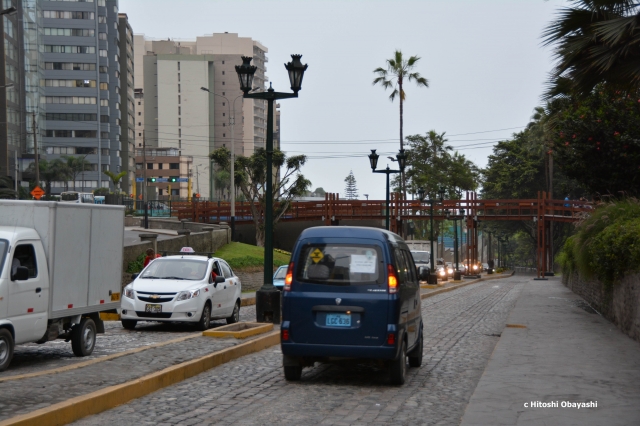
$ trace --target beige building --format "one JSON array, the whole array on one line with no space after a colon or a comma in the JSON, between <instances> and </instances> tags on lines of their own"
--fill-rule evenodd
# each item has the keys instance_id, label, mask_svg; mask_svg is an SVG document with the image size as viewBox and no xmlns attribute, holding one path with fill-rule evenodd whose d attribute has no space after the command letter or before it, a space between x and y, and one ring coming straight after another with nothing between
<instances>
[{"instance_id":1,"label":"beige building","mask_svg":"<svg viewBox=\"0 0 640 426\"><path fill-rule=\"evenodd\" d=\"M223 33L200 37L193 41L171 40L150 40L141 35L135 35L134 40L136 99L137 122L136 135L136 146L140 149L145 142L147 147L177 148L182 156L192 156L195 162L204 166L198 169L200 192L203 197L211 197L215 194L208 155L213 150L224 146L231 149L231 118L235 118L234 133L235 155L251 156L255 148L266 146L266 102L261 100L243 99L235 67L242 63L241 56L252 56L253 64L258 67L254 79L254 87L265 90L267 81L266 74L267 48L250 38L240 37L236 34ZM193 178L195 191L196 169L191 169L188 174ZM201 87L207 87L213 94L202 91ZM280 146L277 139L275 146ZM141 140L143 134L146 141Z\"/></svg>"}]
</instances>

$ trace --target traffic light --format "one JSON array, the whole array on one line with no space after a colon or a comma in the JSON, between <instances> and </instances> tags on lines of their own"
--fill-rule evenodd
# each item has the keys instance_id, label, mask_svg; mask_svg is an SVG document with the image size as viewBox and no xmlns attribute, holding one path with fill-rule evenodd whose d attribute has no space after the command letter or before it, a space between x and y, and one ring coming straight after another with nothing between
<instances>
[{"instance_id":1,"label":"traffic light","mask_svg":"<svg viewBox=\"0 0 640 426\"><path fill-rule=\"evenodd\" d=\"M178 178L176 177L170 177L169 180L171 182L177 182Z\"/></svg>"},{"instance_id":2,"label":"traffic light","mask_svg":"<svg viewBox=\"0 0 640 426\"><path fill-rule=\"evenodd\" d=\"M150 177L152 178L147 178L147 182L151 182L154 183L156 182L156 178L154 177Z\"/></svg>"}]
</instances>

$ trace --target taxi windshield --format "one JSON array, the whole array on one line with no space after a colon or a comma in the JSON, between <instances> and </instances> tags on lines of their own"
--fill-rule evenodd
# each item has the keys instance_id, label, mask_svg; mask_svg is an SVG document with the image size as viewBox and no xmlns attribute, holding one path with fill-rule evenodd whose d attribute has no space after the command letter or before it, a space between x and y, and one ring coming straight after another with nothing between
<instances>
[{"instance_id":1,"label":"taxi windshield","mask_svg":"<svg viewBox=\"0 0 640 426\"><path fill-rule=\"evenodd\" d=\"M285 279L287 271L288 268L279 268L276 272L274 278L277 279Z\"/></svg>"},{"instance_id":2,"label":"taxi windshield","mask_svg":"<svg viewBox=\"0 0 640 426\"><path fill-rule=\"evenodd\" d=\"M207 262L200 260L180 258L179 259L159 258L152 261L149 265L139 277L143 279L163 279L186 280L201 280L205 278L207 267Z\"/></svg>"}]
</instances>

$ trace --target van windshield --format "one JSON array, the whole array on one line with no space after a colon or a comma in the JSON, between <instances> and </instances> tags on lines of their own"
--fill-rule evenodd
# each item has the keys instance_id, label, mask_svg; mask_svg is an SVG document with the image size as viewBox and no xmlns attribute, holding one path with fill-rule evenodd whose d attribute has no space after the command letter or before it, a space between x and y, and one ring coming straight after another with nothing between
<instances>
[{"instance_id":1,"label":"van windshield","mask_svg":"<svg viewBox=\"0 0 640 426\"><path fill-rule=\"evenodd\" d=\"M297 282L331 285L348 285L384 284L385 277L384 272L384 262L380 247L372 245L340 244L308 244L301 249L296 275Z\"/></svg>"},{"instance_id":2,"label":"van windshield","mask_svg":"<svg viewBox=\"0 0 640 426\"><path fill-rule=\"evenodd\" d=\"M8 245L8 241L6 240L0 239L0 275L1 275L6 256L6 253Z\"/></svg>"}]
</instances>

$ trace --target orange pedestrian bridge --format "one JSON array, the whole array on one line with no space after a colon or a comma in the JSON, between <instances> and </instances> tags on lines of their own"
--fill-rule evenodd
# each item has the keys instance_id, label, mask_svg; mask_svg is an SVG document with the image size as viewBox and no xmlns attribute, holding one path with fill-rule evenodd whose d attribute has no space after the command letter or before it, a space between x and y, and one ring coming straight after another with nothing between
<instances>
[{"instance_id":1,"label":"orange pedestrian bridge","mask_svg":"<svg viewBox=\"0 0 640 426\"><path fill-rule=\"evenodd\" d=\"M437 201L433 201L433 221L447 220L445 210L456 212L464 208L467 238L467 259L472 262L477 262L478 252L478 226L479 222L498 221L532 221L536 223L537 235L537 266L538 278L542 278L552 263L551 236L551 222L579 222L594 208L590 203L551 199L546 192L538 192L537 198L529 199L478 199L476 192L466 192L463 199ZM341 220L358 220L377 219L384 220L386 215L386 200L350 200L340 199L338 195L327 193L324 200L314 201L292 201L281 217L279 221L323 221L327 226L339 224ZM228 222L231 215L231 207L229 202L203 201L173 201L171 205L171 215L183 219L204 223ZM390 216L390 230L397 233L401 230L403 221L428 221L431 217L430 201L406 200L398 193L392 193L389 204ZM252 223L254 214L262 214L259 205L246 202L236 202L235 224Z\"/></svg>"}]
</instances>

